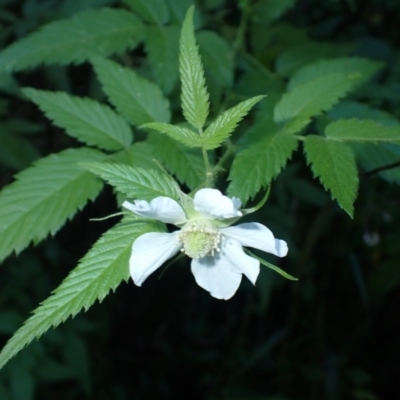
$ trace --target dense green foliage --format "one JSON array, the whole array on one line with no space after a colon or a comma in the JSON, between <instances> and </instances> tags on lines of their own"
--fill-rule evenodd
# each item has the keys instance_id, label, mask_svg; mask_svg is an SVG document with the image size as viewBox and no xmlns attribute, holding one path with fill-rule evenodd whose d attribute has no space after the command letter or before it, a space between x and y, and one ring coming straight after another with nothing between
<instances>
[{"instance_id":1,"label":"dense green foliage","mask_svg":"<svg viewBox=\"0 0 400 400\"><path fill-rule=\"evenodd\" d=\"M323 399L384 400L397 388L400 331L394 326L400 283L399 269L400 99L399 3L395 1L239 0L233 2L221 0L190 0L59 0L0 0L0 262L0 338L4 345L0 354L0 400L63 399L192 399L277 400ZM130 215L119 216L121 201L166 196L178 200L203 186L214 186L252 207L270 189L269 201L247 220L264 223L289 244L289 256L279 261L256 252L264 265L255 287L245 281L232 301L217 301L195 285L187 258L180 257L138 289L129 279L128 261L134 239L147 232L164 232L166 225Z\"/></svg>"}]
</instances>

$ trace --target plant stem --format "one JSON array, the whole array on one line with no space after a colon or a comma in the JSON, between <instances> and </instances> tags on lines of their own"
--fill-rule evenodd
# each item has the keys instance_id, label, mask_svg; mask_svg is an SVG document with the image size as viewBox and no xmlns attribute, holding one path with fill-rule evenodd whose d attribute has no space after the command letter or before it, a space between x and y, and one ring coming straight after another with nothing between
<instances>
[{"instance_id":1,"label":"plant stem","mask_svg":"<svg viewBox=\"0 0 400 400\"><path fill-rule=\"evenodd\" d=\"M206 177L205 187L213 187L213 178L214 174L211 168L207 151L203 146L202 149L202 153L205 167ZM201 129L199 129L199 135L202 136L203 134L203 130Z\"/></svg>"},{"instance_id":2,"label":"plant stem","mask_svg":"<svg viewBox=\"0 0 400 400\"><path fill-rule=\"evenodd\" d=\"M229 139L227 139L225 143L225 144L227 148L226 150L221 157L216 165L214 166L213 171L213 175L224 169L223 166L226 161L235 151L235 147Z\"/></svg>"},{"instance_id":3,"label":"plant stem","mask_svg":"<svg viewBox=\"0 0 400 400\"><path fill-rule=\"evenodd\" d=\"M250 7L248 0L243 8L243 9L237 33L236 38L233 44L233 54L234 56L238 53L240 49L244 47L244 39L246 30L248 23L251 10L251 5Z\"/></svg>"}]
</instances>

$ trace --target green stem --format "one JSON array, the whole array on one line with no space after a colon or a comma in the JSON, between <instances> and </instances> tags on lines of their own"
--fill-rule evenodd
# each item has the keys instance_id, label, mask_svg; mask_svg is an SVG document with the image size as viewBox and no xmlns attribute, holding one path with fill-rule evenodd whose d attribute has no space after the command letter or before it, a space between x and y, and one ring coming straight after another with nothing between
<instances>
[{"instance_id":1,"label":"green stem","mask_svg":"<svg viewBox=\"0 0 400 400\"><path fill-rule=\"evenodd\" d=\"M206 177L205 187L213 187L213 180L214 174L211 168L207 151L203 146L202 149L202 153L205 167ZM202 136L203 134L203 130L201 129L199 129L199 135Z\"/></svg>"},{"instance_id":2,"label":"green stem","mask_svg":"<svg viewBox=\"0 0 400 400\"><path fill-rule=\"evenodd\" d=\"M251 10L251 6L250 6L248 1L247 1L243 9L239 26L236 38L233 44L233 55L235 56L243 46L246 29L249 21L249 18Z\"/></svg>"},{"instance_id":3,"label":"green stem","mask_svg":"<svg viewBox=\"0 0 400 400\"><path fill-rule=\"evenodd\" d=\"M213 171L213 175L215 175L220 171L224 169L223 166L228 158L235 152L235 147L229 139L228 138L225 144L227 147L226 151L223 154L216 165L214 166Z\"/></svg>"}]
</instances>

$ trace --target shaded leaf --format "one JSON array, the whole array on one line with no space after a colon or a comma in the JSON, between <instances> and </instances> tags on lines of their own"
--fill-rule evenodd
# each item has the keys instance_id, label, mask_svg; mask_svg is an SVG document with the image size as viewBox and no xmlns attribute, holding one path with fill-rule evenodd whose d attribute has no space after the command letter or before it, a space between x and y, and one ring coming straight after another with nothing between
<instances>
[{"instance_id":1,"label":"shaded leaf","mask_svg":"<svg viewBox=\"0 0 400 400\"><path fill-rule=\"evenodd\" d=\"M372 107L364 103L359 102L350 100L342 101L333 107L328 113L329 117L330 117L336 120L341 119L349 119L353 118L362 119L371 119L383 125L388 126L399 126L400 122L393 115L388 112Z\"/></svg>"},{"instance_id":2,"label":"shaded leaf","mask_svg":"<svg viewBox=\"0 0 400 400\"><path fill-rule=\"evenodd\" d=\"M301 67L315 60L323 58L340 57L349 54L353 46L345 44L334 44L327 42L313 42L308 40L303 43L297 43L292 47L285 48L285 50L280 54L276 60L276 69L278 73L284 76L289 76Z\"/></svg>"},{"instance_id":3,"label":"shaded leaf","mask_svg":"<svg viewBox=\"0 0 400 400\"><path fill-rule=\"evenodd\" d=\"M340 142L334 140L330 140L320 136L312 135L305 137L304 148L308 164L310 165L315 177L318 177L326 190L331 192L333 198L337 200L340 206L352 217L354 210L353 204L356 198L358 185L358 174L354 156L350 148L346 145Z\"/></svg>"},{"instance_id":4,"label":"shaded leaf","mask_svg":"<svg viewBox=\"0 0 400 400\"><path fill-rule=\"evenodd\" d=\"M173 140L168 137L155 134L150 136L150 142L154 145L153 150L154 156L164 164L168 170L176 176L179 181L187 185L192 190L198 187L205 179L204 163L200 149L190 149Z\"/></svg>"},{"instance_id":5,"label":"shaded leaf","mask_svg":"<svg viewBox=\"0 0 400 400\"><path fill-rule=\"evenodd\" d=\"M373 142L385 141L392 142L400 142L400 126L396 126L388 127L380 124L372 120L342 119L343 120L336 121L328 125L325 130L325 134L329 139L333 139L341 141L350 141Z\"/></svg>"},{"instance_id":6,"label":"shaded leaf","mask_svg":"<svg viewBox=\"0 0 400 400\"><path fill-rule=\"evenodd\" d=\"M197 38L202 61L207 72L224 88L232 86L233 80L234 63L233 60L233 51L227 41L215 32L209 31L202 31L198 33Z\"/></svg>"},{"instance_id":7,"label":"shaded leaf","mask_svg":"<svg viewBox=\"0 0 400 400\"><path fill-rule=\"evenodd\" d=\"M165 0L123 0L131 9L145 21L151 23L155 23L159 25L162 25L168 22L169 18L169 11L166 4Z\"/></svg>"},{"instance_id":8,"label":"shaded leaf","mask_svg":"<svg viewBox=\"0 0 400 400\"><path fill-rule=\"evenodd\" d=\"M5 126L0 126L0 164L4 165L18 171L28 166L29 164L40 156L35 147L27 140L7 131Z\"/></svg>"},{"instance_id":9,"label":"shaded leaf","mask_svg":"<svg viewBox=\"0 0 400 400\"><path fill-rule=\"evenodd\" d=\"M361 144L355 143L351 143L351 147L354 151L358 162L364 170L369 171L389 165L396 164L400 161L400 145L385 143L374 144L366 143ZM376 173L382 178L389 182L400 184L400 166L398 166Z\"/></svg>"},{"instance_id":10,"label":"shaded leaf","mask_svg":"<svg viewBox=\"0 0 400 400\"><path fill-rule=\"evenodd\" d=\"M9 46L0 53L0 71L17 71L27 68L36 66L42 63L50 64L54 63L58 64L79 63L89 59L91 54L97 54L105 56L121 52L129 48L133 48L143 39L144 33L143 25L132 13L122 10L105 8L85 11L75 15L71 19L52 22L44 26L37 32L33 33Z\"/></svg>"},{"instance_id":11,"label":"shaded leaf","mask_svg":"<svg viewBox=\"0 0 400 400\"><path fill-rule=\"evenodd\" d=\"M327 60L319 60L311 64L306 65L295 73L289 82L288 88L291 90L295 87L320 77L334 73L342 73L351 77L352 76L361 83L367 80L383 67L383 63L363 58L353 57L342 57L337 59Z\"/></svg>"},{"instance_id":12,"label":"shaded leaf","mask_svg":"<svg viewBox=\"0 0 400 400\"><path fill-rule=\"evenodd\" d=\"M179 42L179 28L172 26L165 27L155 26L147 26L146 44L145 42L149 63L153 71L153 75L155 80L164 90L167 94L171 91L177 82L179 74L178 71L179 65L178 60L179 54L178 50Z\"/></svg>"},{"instance_id":13,"label":"shaded leaf","mask_svg":"<svg viewBox=\"0 0 400 400\"><path fill-rule=\"evenodd\" d=\"M186 12L188 11L189 7L193 5L193 1L191 0L170 0L166 3L169 8L172 16L180 26L182 24L185 18Z\"/></svg>"}]
</instances>

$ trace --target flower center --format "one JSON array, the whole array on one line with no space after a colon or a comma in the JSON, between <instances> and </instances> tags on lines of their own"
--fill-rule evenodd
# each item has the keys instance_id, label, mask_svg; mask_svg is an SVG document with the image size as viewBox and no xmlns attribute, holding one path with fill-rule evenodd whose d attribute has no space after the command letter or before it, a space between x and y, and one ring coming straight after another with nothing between
<instances>
[{"instance_id":1,"label":"flower center","mask_svg":"<svg viewBox=\"0 0 400 400\"><path fill-rule=\"evenodd\" d=\"M221 240L221 234L218 229L215 228L209 220L197 220L192 223L187 224L181 231L179 237L180 240L183 244L182 252L194 259L199 259L209 255L214 256L215 251L220 252L219 244Z\"/></svg>"}]
</instances>

